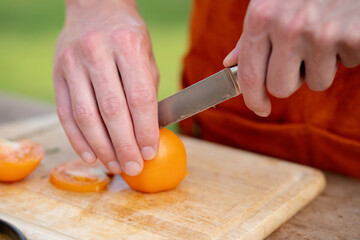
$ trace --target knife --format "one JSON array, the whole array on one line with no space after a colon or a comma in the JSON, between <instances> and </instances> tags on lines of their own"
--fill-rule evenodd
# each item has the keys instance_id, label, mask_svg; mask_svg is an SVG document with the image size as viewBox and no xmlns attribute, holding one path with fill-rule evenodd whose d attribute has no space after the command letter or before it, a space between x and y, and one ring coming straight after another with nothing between
<instances>
[{"instance_id":1,"label":"knife","mask_svg":"<svg viewBox=\"0 0 360 240\"><path fill-rule=\"evenodd\" d=\"M229 99L239 95L241 92L237 80L237 73L238 67L236 66L230 68L226 68L194 84L163 100L158 103L158 112L159 126L164 127L180 121L196 114Z\"/></svg>"}]
</instances>

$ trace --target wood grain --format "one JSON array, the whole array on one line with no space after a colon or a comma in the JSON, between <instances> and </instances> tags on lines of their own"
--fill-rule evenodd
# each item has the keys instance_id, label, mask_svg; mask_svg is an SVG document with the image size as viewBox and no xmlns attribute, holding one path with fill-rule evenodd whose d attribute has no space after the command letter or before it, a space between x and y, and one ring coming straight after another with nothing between
<instances>
[{"instance_id":1,"label":"wood grain","mask_svg":"<svg viewBox=\"0 0 360 240\"><path fill-rule=\"evenodd\" d=\"M100 193L74 193L62 191L55 188L48 181L49 171L60 163L76 157L54 115L9 124L0 128L1 137L21 138L29 137L43 144L46 149L46 156L36 171L23 181L15 184L0 184L0 217L11 222L20 228L31 239L261 239L266 237L321 192L325 184L323 174L317 170L267 157L182 136L188 155L188 168L189 174L180 186L172 191L155 194L141 194L130 189L120 177L116 177L107 191Z\"/></svg>"}]
</instances>

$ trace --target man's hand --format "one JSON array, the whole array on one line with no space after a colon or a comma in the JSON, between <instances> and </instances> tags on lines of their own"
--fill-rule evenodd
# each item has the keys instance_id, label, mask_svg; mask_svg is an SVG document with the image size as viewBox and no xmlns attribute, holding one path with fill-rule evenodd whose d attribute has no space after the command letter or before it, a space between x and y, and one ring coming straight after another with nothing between
<instances>
[{"instance_id":1,"label":"man's hand","mask_svg":"<svg viewBox=\"0 0 360 240\"><path fill-rule=\"evenodd\" d=\"M354 67L360 63L360 0L354 0L317 0L313 1L293 0L289 1L277 0L252 0L249 5L245 19L243 33L236 47L224 60L224 65L228 67L238 63L239 69L238 73L240 88L242 89L245 105L260 116L268 116L271 111L271 105L267 93L279 98L286 98L295 92L305 81L310 88L315 91L322 91L331 86L337 69L337 60L341 61L345 67Z\"/></svg>"},{"instance_id":2,"label":"man's hand","mask_svg":"<svg viewBox=\"0 0 360 240\"><path fill-rule=\"evenodd\" d=\"M158 72L151 48L151 43L146 26L137 11L135 0L68 0L65 26L57 42L53 75L58 115L65 131L74 149L88 164L99 158L112 173L119 173L123 171L129 175L136 175L141 172L143 165L143 159L149 160L155 157L158 148L159 132L157 113L157 100Z\"/></svg>"}]
</instances>

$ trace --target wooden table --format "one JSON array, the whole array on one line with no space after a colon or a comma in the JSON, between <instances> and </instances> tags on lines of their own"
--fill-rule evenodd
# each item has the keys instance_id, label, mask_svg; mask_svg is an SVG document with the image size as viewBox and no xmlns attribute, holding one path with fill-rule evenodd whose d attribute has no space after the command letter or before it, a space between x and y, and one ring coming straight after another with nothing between
<instances>
[{"instance_id":1,"label":"wooden table","mask_svg":"<svg viewBox=\"0 0 360 240\"><path fill-rule=\"evenodd\" d=\"M360 180L353 179L332 173L326 172L327 186L322 194L316 199L266 239L268 240L289 239L324 239L328 240L333 239L360 239ZM0 124L6 122L41 114L46 114L55 111L55 107L47 104L26 99L22 99L6 94L0 94Z\"/></svg>"}]
</instances>

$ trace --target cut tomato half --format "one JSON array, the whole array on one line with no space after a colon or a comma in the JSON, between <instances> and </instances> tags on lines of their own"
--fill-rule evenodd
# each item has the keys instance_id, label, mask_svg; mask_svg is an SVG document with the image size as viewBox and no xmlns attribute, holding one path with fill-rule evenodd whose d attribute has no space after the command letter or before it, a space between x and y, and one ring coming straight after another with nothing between
<instances>
[{"instance_id":1,"label":"cut tomato half","mask_svg":"<svg viewBox=\"0 0 360 240\"><path fill-rule=\"evenodd\" d=\"M69 191L78 192L98 192L106 188L107 184L110 182L110 178L107 173L107 171L103 165L99 161L91 165L85 163L80 159L76 159L64 163L60 165L53 170L50 175L50 182L56 187L60 189Z\"/></svg>"},{"instance_id":2,"label":"cut tomato half","mask_svg":"<svg viewBox=\"0 0 360 240\"><path fill-rule=\"evenodd\" d=\"M0 139L0 182L11 182L18 181L23 179L36 169L36 168L42 159L44 155L44 148L39 144L33 141L29 140L13 141L2 139Z\"/></svg>"}]
</instances>

